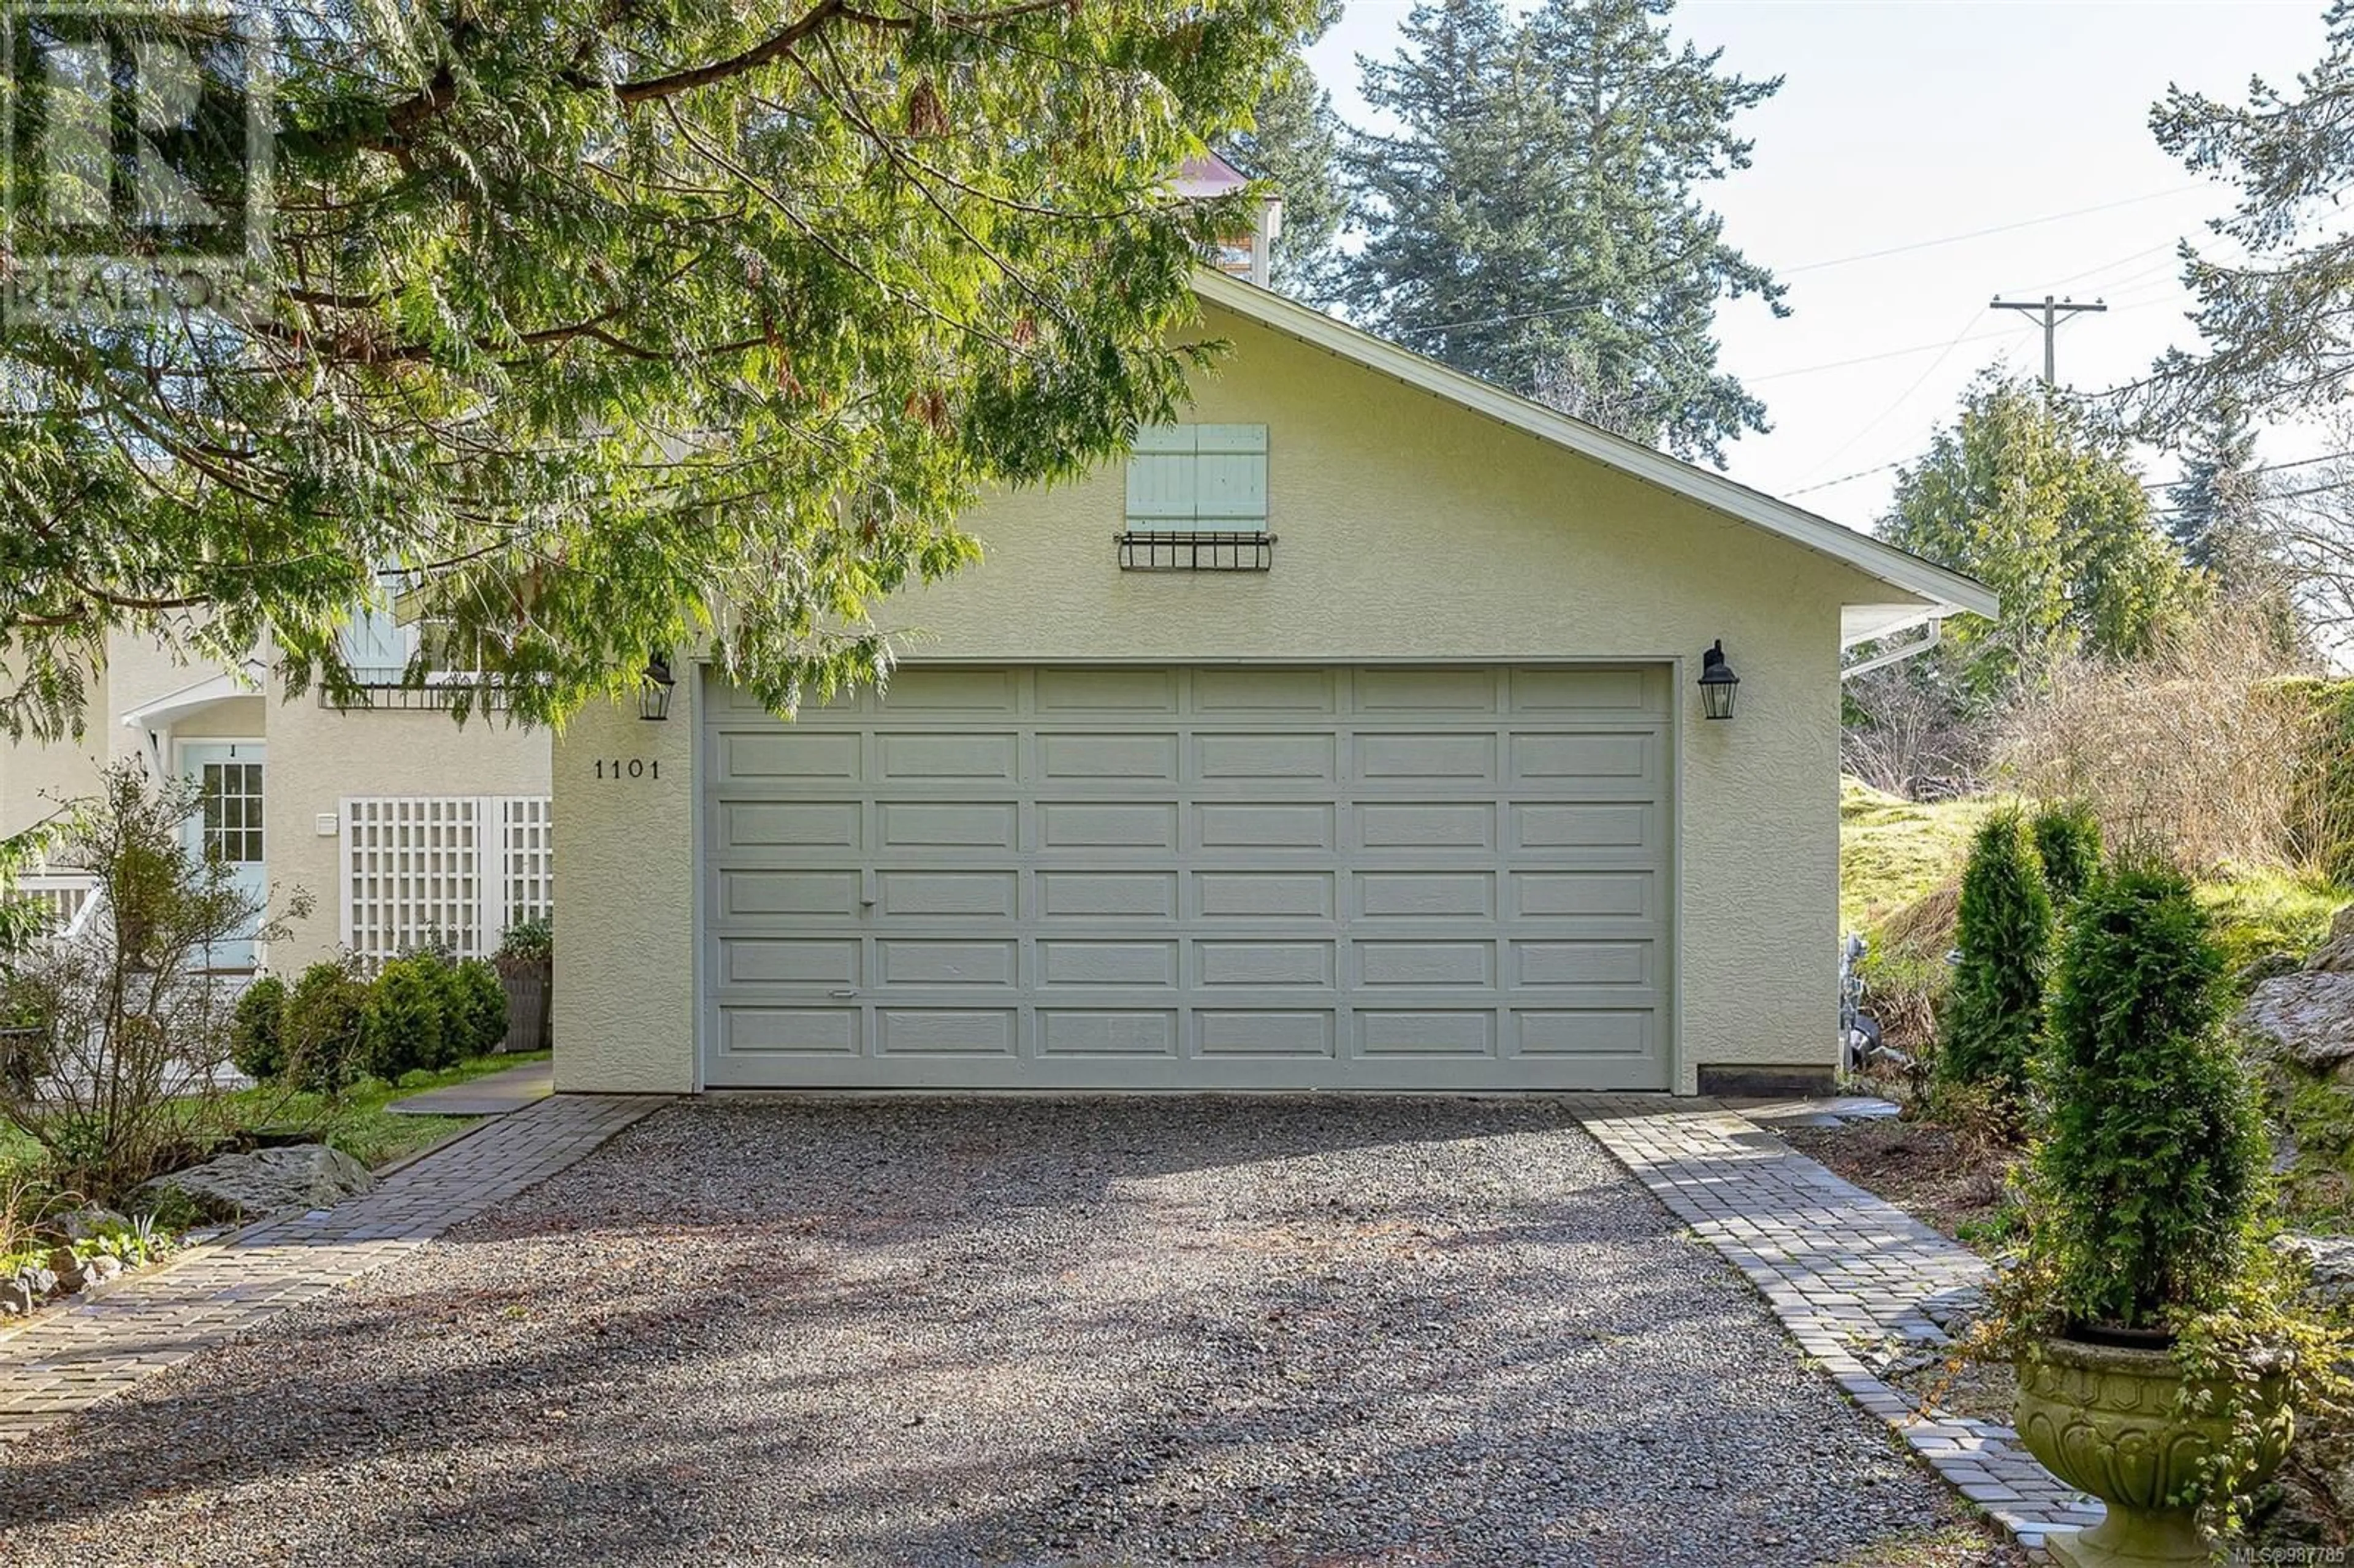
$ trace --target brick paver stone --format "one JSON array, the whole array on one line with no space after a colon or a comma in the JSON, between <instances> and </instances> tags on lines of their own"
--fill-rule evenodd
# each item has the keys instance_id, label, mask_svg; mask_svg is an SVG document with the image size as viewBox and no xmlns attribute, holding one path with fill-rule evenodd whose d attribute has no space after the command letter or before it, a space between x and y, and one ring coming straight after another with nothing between
<instances>
[{"instance_id":1,"label":"brick paver stone","mask_svg":"<svg viewBox=\"0 0 2354 1568\"><path fill-rule=\"evenodd\" d=\"M2102 1518L2102 1505L2060 1482L2025 1450L2009 1426L1926 1408L1874 1373L1857 1351L1896 1339L1926 1347L1946 1340L1925 1305L1980 1286L1988 1275L1983 1260L1903 1211L1836 1176L1739 1114L1707 1102L1635 1097L1598 1097L1579 1106L1582 1124L1678 1217L1751 1280L1796 1340L1860 1405L1889 1423L1937 1472L2031 1549L2040 1550L2052 1531L2089 1526Z\"/></svg>"},{"instance_id":2,"label":"brick paver stone","mask_svg":"<svg viewBox=\"0 0 2354 1568\"><path fill-rule=\"evenodd\" d=\"M266 1220L186 1253L164 1267L48 1314L0 1339L0 1445L13 1441L127 1388L143 1377L343 1286L571 1165L664 1102L660 1097L566 1096L542 1100L493 1121L390 1173L372 1192L330 1208Z\"/></svg>"}]
</instances>

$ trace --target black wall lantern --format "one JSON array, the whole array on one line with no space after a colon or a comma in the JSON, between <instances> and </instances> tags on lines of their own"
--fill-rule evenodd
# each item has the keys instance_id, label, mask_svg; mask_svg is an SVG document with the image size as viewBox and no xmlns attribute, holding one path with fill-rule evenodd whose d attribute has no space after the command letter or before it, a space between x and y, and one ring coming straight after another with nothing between
<instances>
[{"instance_id":1,"label":"black wall lantern","mask_svg":"<svg viewBox=\"0 0 2354 1568\"><path fill-rule=\"evenodd\" d=\"M1730 719L1734 714L1740 679L1726 661L1721 639L1702 653L1702 668L1698 681L1706 718L1712 720Z\"/></svg>"},{"instance_id":2,"label":"black wall lantern","mask_svg":"<svg viewBox=\"0 0 2354 1568\"><path fill-rule=\"evenodd\" d=\"M641 675L640 716L648 721L663 721L667 719L675 682L666 656L659 653L651 655Z\"/></svg>"}]
</instances>

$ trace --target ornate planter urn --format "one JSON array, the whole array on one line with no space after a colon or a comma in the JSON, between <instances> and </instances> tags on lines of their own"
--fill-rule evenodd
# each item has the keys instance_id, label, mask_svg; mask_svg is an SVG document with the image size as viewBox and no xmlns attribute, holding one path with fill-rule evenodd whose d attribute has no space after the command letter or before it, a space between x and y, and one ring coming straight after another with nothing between
<instances>
[{"instance_id":1,"label":"ornate planter urn","mask_svg":"<svg viewBox=\"0 0 2354 1568\"><path fill-rule=\"evenodd\" d=\"M2061 1479L2104 1500L2108 1511L2103 1522L2075 1534L2054 1536L2046 1544L2053 1559L2072 1568L2149 1568L2209 1564L2211 1547L2195 1521L2195 1508L2179 1503L2198 1483L2200 1465L2229 1436L2229 1415L2184 1414L2180 1407L2186 1377L2170 1352L2056 1339L2045 1341L2042 1357L2020 1359L2015 1426L2029 1450ZM2295 1425L2282 1380L2269 1378L2252 1390L2261 1433L2259 1460L2263 1474L2278 1465L2289 1446ZM2217 1387L2210 1408L2222 1409L2225 1391Z\"/></svg>"}]
</instances>

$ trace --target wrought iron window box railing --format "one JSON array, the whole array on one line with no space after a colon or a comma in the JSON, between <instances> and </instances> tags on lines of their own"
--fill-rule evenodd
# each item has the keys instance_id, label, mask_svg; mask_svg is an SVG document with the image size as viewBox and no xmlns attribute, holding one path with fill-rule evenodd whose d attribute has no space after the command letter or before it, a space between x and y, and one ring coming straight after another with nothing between
<instances>
[{"instance_id":1,"label":"wrought iron window box railing","mask_svg":"<svg viewBox=\"0 0 2354 1568\"><path fill-rule=\"evenodd\" d=\"M1270 570L1276 535L1264 532L1222 531L1130 530L1117 535L1119 569L1129 571L1197 572L1263 572Z\"/></svg>"},{"instance_id":2,"label":"wrought iron window box railing","mask_svg":"<svg viewBox=\"0 0 2354 1568\"><path fill-rule=\"evenodd\" d=\"M321 707L334 710L425 710L449 708L464 696L477 711L503 711L511 705L511 689L504 683L466 675L412 677L400 670L355 670L353 688L340 694L322 685L318 694Z\"/></svg>"}]
</instances>

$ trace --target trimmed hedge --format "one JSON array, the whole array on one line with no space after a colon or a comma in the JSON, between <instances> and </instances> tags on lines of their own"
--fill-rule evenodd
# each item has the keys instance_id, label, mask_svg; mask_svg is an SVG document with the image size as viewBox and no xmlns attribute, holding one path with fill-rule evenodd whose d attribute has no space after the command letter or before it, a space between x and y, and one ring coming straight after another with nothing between
<instances>
[{"instance_id":1,"label":"trimmed hedge","mask_svg":"<svg viewBox=\"0 0 2354 1568\"><path fill-rule=\"evenodd\" d=\"M285 1017L288 1001L288 987L276 976L264 976L255 980L238 1000L232 1013L230 1057L238 1070L258 1082L278 1079L286 1070Z\"/></svg>"},{"instance_id":2,"label":"trimmed hedge","mask_svg":"<svg viewBox=\"0 0 2354 1568\"><path fill-rule=\"evenodd\" d=\"M1987 1090L2013 1103L2024 1097L2043 1017L2042 1000L2053 914L2041 871L2019 811L2008 809L1988 817L1978 832L1962 878L1956 934L1959 949L1937 1053L1936 1075L1946 1084Z\"/></svg>"},{"instance_id":3,"label":"trimmed hedge","mask_svg":"<svg viewBox=\"0 0 2354 1568\"><path fill-rule=\"evenodd\" d=\"M2155 862L2115 867L2071 912L2057 969L2045 1073L2051 1097L2050 1128L2035 1168L2048 1200L2050 1245L2061 1306L2073 1321L2139 1328L2162 1326L2171 1313L2219 1307L2243 1266L2269 1154L2255 1090L2225 1033L2225 963L2188 877Z\"/></svg>"}]
</instances>

